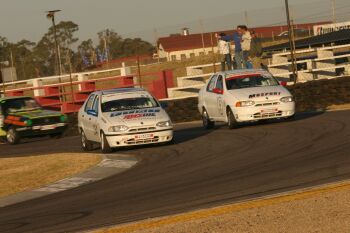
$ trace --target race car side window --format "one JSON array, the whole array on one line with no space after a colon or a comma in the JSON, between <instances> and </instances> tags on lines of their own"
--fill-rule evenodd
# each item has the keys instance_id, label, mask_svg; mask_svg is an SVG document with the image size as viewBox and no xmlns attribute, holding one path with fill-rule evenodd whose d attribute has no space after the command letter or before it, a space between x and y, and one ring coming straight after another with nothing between
<instances>
[{"instance_id":1,"label":"race car side window","mask_svg":"<svg viewBox=\"0 0 350 233\"><path fill-rule=\"evenodd\" d=\"M223 77L220 75L219 74L216 84L216 88L221 89L219 90L223 90L224 86L223 88Z\"/></svg>"},{"instance_id":2,"label":"race car side window","mask_svg":"<svg viewBox=\"0 0 350 233\"><path fill-rule=\"evenodd\" d=\"M214 75L211 79L208 84L207 89L208 92L212 92L215 87L216 82L217 78L217 75Z\"/></svg>"},{"instance_id":3,"label":"race car side window","mask_svg":"<svg viewBox=\"0 0 350 233\"><path fill-rule=\"evenodd\" d=\"M99 108L99 98L97 95L96 97L93 104L92 111L93 109L98 116Z\"/></svg>"},{"instance_id":4,"label":"race car side window","mask_svg":"<svg viewBox=\"0 0 350 233\"><path fill-rule=\"evenodd\" d=\"M85 107L84 111L87 112L88 110L92 110L93 109L93 105L95 97L95 95L91 95L88 100L85 106Z\"/></svg>"}]
</instances>

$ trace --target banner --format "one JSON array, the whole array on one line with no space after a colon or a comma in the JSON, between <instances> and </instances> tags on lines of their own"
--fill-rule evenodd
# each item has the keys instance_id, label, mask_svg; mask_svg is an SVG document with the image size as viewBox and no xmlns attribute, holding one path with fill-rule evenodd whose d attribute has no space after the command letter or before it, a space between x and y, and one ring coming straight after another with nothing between
<instances>
[{"instance_id":1,"label":"banner","mask_svg":"<svg viewBox=\"0 0 350 233\"><path fill-rule=\"evenodd\" d=\"M320 25L314 26L314 35L316 36L325 34L337 31L343 30L350 29L350 21L346 22L339 23L331 24Z\"/></svg>"}]
</instances>

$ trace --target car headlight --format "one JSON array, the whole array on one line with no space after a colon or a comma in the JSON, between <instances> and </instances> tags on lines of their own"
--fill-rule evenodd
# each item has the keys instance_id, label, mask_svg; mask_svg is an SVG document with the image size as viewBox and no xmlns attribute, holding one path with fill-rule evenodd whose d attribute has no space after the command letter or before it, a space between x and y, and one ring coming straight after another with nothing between
<instances>
[{"instance_id":1,"label":"car headlight","mask_svg":"<svg viewBox=\"0 0 350 233\"><path fill-rule=\"evenodd\" d=\"M110 127L108 131L111 132L124 132L128 130L129 128L127 126L123 125L117 125L119 126L114 126Z\"/></svg>"},{"instance_id":2,"label":"car headlight","mask_svg":"<svg viewBox=\"0 0 350 233\"><path fill-rule=\"evenodd\" d=\"M170 120L168 121L163 121L156 124L156 126L161 127L171 127L172 126L172 122Z\"/></svg>"},{"instance_id":3,"label":"car headlight","mask_svg":"<svg viewBox=\"0 0 350 233\"><path fill-rule=\"evenodd\" d=\"M293 102L294 100L295 99L291 96L287 96L289 97L284 97L280 99L281 102L286 103Z\"/></svg>"},{"instance_id":4,"label":"car headlight","mask_svg":"<svg viewBox=\"0 0 350 233\"><path fill-rule=\"evenodd\" d=\"M236 107L245 107L254 106L255 104L255 102L253 101L241 101L236 103Z\"/></svg>"},{"instance_id":5,"label":"car headlight","mask_svg":"<svg viewBox=\"0 0 350 233\"><path fill-rule=\"evenodd\" d=\"M26 126L32 126L33 125L33 121L29 119L27 120L24 121L24 122Z\"/></svg>"}]
</instances>

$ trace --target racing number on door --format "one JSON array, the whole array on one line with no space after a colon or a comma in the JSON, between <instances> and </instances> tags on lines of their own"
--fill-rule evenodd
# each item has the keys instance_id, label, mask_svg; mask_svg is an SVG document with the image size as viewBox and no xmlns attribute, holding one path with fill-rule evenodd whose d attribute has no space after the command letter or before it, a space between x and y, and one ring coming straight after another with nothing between
<instances>
[{"instance_id":1,"label":"racing number on door","mask_svg":"<svg viewBox=\"0 0 350 233\"><path fill-rule=\"evenodd\" d=\"M217 106L219 115L222 116L224 115L224 102L222 97L220 96L218 97L217 98Z\"/></svg>"},{"instance_id":2,"label":"racing number on door","mask_svg":"<svg viewBox=\"0 0 350 233\"><path fill-rule=\"evenodd\" d=\"M224 115L224 104L225 106L223 99L223 95L221 94L219 95L217 95L217 104L218 114L220 117ZM222 90L222 94L223 93L224 87L223 81L223 77L220 75L217 80L216 87L217 89Z\"/></svg>"}]
</instances>

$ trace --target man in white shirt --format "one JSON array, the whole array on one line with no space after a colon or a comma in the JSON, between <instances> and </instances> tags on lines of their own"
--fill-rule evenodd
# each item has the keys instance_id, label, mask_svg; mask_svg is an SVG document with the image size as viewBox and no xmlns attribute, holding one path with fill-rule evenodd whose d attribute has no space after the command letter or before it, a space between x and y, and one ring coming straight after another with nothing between
<instances>
[{"instance_id":1,"label":"man in white shirt","mask_svg":"<svg viewBox=\"0 0 350 233\"><path fill-rule=\"evenodd\" d=\"M218 50L220 55L221 65L222 71L225 71L226 69L226 64L228 69L228 70L232 70L232 57L230 51L230 43L222 39L222 38L226 36L226 34L225 33L221 33L219 36L218 46Z\"/></svg>"},{"instance_id":2,"label":"man in white shirt","mask_svg":"<svg viewBox=\"0 0 350 233\"><path fill-rule=\"evenodd\" d=\"M250 33L248 30L247 26L243 25L237 27L238 33L242 35L242 42L241 42L243 54L243 68L247 69L248 67L249 69L249 55L251 47L251 42L252 38Z\"/></svg>"}]
</instances>

